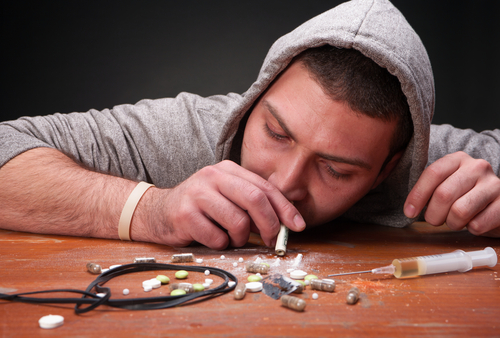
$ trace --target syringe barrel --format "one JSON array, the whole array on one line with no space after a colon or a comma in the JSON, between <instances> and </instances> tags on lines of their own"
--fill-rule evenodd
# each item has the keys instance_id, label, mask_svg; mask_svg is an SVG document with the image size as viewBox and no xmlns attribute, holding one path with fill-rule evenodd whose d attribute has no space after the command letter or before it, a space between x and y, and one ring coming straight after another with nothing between
<instances>
[{"instance_id":1,"label":"syringe barrel","mask_svg":"<svg viewBox=\"0 0 500 338\"><path fill-rule=\"evenodd\" d=\"M496 253L493 249L488 247L487 249L470 252L466 252L459 250L450 253L399 259L395 259L392 264L396 267L395 276L399 278L402 277L410 277L418 275L423 275L448 272L455 271L464 272L469 270L476 266L495 266L497 262L497 257Z\"/></svg>"}]
</instances>

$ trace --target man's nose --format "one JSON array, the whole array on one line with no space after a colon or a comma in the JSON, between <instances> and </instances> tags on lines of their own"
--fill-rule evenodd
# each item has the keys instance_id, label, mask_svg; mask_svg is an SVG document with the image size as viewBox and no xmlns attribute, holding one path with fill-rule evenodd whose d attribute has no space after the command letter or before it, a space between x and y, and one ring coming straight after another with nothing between
<instances>
[{"instance_id":1,"label":"man's nose","mask_svg":"<svg viewBox=\"0 0 500 338\"><path fill-rule=\"evenodd\" d=\"M307 159L299 156L291 156L289 157L281 158L278 164L276 164L274 172L269 176L268 181L278 188L289 201L299 201L305 198L307 194L307 187L308 163Z\"/></svg>"}]
</instances>

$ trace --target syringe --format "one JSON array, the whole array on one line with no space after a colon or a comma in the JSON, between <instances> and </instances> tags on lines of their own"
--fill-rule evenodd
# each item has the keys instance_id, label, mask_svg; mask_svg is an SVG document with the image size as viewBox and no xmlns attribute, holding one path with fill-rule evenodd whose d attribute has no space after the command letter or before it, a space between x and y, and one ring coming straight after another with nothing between
<instances>
[{"instance_id":1,"label":"syringe","mask_svg":"<svg viewBox=\"0 0 500 338\"><path fill-rule=\"evenodd\" d=\"M457 250L450 253L399 259L394 259L390 265L370 270L328 275L328 277L363 273L386 274L393 274L396 278L409 277L413 277L419 275L423 275L448 272L454 271L465 272L470 270L474 267L487 266L492 267L497 264L497 255L494 249L488 246L483 250L465 252L462 250Z\"/></svg>"}]
</instances>

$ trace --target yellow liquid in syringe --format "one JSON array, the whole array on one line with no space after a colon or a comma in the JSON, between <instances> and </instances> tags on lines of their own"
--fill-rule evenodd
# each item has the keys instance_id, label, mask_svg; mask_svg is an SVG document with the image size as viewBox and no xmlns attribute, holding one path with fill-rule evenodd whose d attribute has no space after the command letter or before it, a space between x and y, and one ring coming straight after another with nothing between
<instances>
[{"instance_id":1,"label":"yellow liquid in syringe","mask_svg":"<svg viewBox=\"0 0 500 338\"><path fill-rule=\"evenodd\" d=\"M402 259L394 259L392 263L395 267L394 276L397 278L412 277L425 274L425 263L417 258L406 258Z\"/></svg>"}]
</instances>

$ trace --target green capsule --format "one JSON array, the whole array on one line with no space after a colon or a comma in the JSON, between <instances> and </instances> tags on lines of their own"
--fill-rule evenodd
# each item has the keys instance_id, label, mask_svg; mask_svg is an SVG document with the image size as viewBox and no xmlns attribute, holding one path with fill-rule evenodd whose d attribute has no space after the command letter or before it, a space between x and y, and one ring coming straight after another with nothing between
<instances>
[{"instance_id":1,"label":"green capsule","mask_svg":"<svg viewBox=\"0 0 500 338\"><path fill-rule=\"evenodd\" d=\"M188 276L188 272L185 270L180 270L175 273L175 277L178 279L186 279Z\"/></svg>"},{"instance_id":2,"label":"green capsule","mask_svg":"<svg viewBox=\"0 0 500 338\"><path fill-rule=\"evenodd\" d=\"M186 291L182 289L176 289L172 291L171 291L170 295L173 296L185 295L186 293Z\"/></svg>"},{"instance_id":3,"label":"green capsule","mask_svg":"<svg viewBox=\"0 0 500 338\"><path fill-rule=\"evenodd\" d=\"M258 275L251 275L247 278L249 282L260 282L262 279L262 277Z\"/></svg>"},{"instance_id":4,"label":"green capsule","mask_svg":"<svg viewBox=\"0 0 500 338\"><path fill-rule=\"evenodd\" d=\"M307 280L311 281L309 280L313 279L317 279L319 278L315 275L309 274L311 275L306 275L304 278L304 280L308 281Z\"/></svg>"},{"instance_id":5,"label":"green capsule","mask_svg":"<svg viewBox=\"0 0 500 338\"><path fill-rule=\"evenodd\" d=\"M168 284L170 281L169 277L168 277L164 275L159 275L155 278L161 282L161 284Z\"/></svg>"},{"instance_id":6,"label":"green capsule","mask_svg":"<svg viewBox=\"0 0 500 338\"><path fill-rule=\"evenodd\" d=\"M205 289L205 288L202 284L196 283L192 285L193 288L195 292L204 291Z\"/></svg>"}]
</instances>

